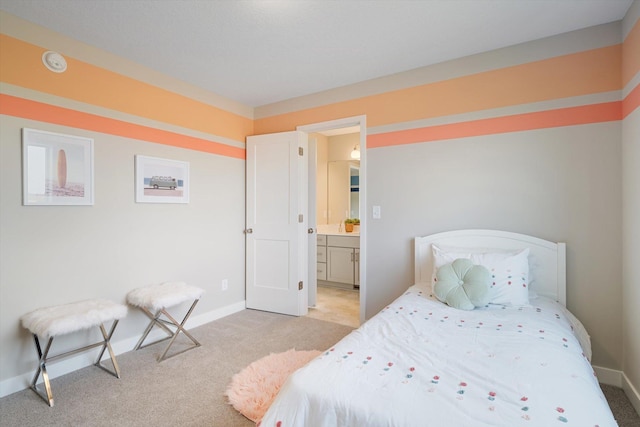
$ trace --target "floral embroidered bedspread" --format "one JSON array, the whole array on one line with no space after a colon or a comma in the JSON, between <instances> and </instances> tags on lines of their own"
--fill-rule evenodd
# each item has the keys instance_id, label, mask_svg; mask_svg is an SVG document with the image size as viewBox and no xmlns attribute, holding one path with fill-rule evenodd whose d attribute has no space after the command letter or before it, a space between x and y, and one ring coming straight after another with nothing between
<instances>
[{"instance_id":1,"label":"floral embroidered bedspread","mask_svg":"<svg viewBox=\"0 0 640 427\"><path fill-rule=\"evenodd\" d=\"M414 285L404 294L363 325L291 376L260 423L259 427L331 427L384 426L439 427L522 426L551 427L555 426L608 427L617 425L586 357L561 306L545 297L532 300L530 306L518 307L490 306L472 311L456 310L434 299L426 288Z\"/></svg>"}]
</instances>

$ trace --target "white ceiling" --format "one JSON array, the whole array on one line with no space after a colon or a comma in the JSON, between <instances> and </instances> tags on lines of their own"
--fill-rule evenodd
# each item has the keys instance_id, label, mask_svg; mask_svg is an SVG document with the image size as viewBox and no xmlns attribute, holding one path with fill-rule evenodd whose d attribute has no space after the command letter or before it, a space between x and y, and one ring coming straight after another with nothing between
<instances>
[{"instance_id":1,"label":"white ceiling","mask_svg":"<svg viewBox=\"0 0 640 427\"><path fill-rule=\"evenodd\" d=\"M622 19L631 4L630 0L277 0L0 0L0 9L17 16L202 88L250 106L255 107L519 43Z\"/></svg>"}]
</instances>

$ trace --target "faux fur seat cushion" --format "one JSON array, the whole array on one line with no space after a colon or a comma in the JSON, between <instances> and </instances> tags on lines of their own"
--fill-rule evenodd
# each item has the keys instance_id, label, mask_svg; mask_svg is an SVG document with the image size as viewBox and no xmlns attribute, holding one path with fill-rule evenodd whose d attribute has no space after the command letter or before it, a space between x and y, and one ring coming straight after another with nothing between
<instances>
[{"instance_id":1,"label":"faux fur seat cushion","mask_svg":"<svg viewBox=\"0 0 640 427\"><path fill-rule=\"evenodd\" d=\"M94 299L61 305L53 306L37 309L21 317L22 326L41 337L50 337L58 335L65 334L97 326L105 322L107 322L125 317L127 313L127 306L102 299Z\"/></svg>"},{"instance_id":2,"label":"faux fur seat cushion","mask_svg":"<svg viewBox=\"0 0 640 427\"><path fill-rule=\"evenodd\" d=\"M127 301L132 305L140 307L144 307L150 310L155 311L169 307L188 301L192 301L200 298L204 291L203 289L193 286L188 285L183 282L165 282L165 283L138 288L131 291L127 294Z\"/></svg>"}]
</instances>

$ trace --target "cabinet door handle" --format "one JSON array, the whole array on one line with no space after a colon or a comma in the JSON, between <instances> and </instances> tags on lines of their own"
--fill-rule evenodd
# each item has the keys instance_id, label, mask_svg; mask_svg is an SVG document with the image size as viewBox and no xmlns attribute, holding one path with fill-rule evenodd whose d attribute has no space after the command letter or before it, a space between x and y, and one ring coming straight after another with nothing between
<instances>
[{"instance_id":1,"label":"cabinet door handle","mask_svg":"<svg viewBox=\"0 0 640 427\"><path fill-rule=\"evenodd\" d=\"M308 234L312 234L314 233L314 229L312 228L308 228Z\"/></svg>"},{"instance_id":2,"label":"cabinet door handle","mask_svg":"<svg viewBox=\"0 0 640 427\"><path fill-rule=\"evenodd\" d=\"M251 234L253 233L253 229L251 228L249 228L245 230L245 234Z\"/></svg>"}]
</instances>

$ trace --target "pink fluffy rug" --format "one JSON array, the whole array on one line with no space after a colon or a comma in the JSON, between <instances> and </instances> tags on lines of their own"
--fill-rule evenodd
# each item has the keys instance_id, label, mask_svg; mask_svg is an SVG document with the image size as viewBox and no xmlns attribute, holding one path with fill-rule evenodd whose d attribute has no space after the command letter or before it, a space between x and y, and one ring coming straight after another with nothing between
<instances>
[{"instance_id":1,"label":"pink fluffy rug","mask_svg":"<svg viewBox=\"0 0 640 427\"><path fill-rule=\"evenodd\" d=\"M321 353L317 350L305 351L298 351L292 349L282 353L273 353L254 362L240 372L234 375L230 385L225 393L231 405L244 416L254 422L260 421L289 375L306 364Z\"/></svg>"}]
</instances>

